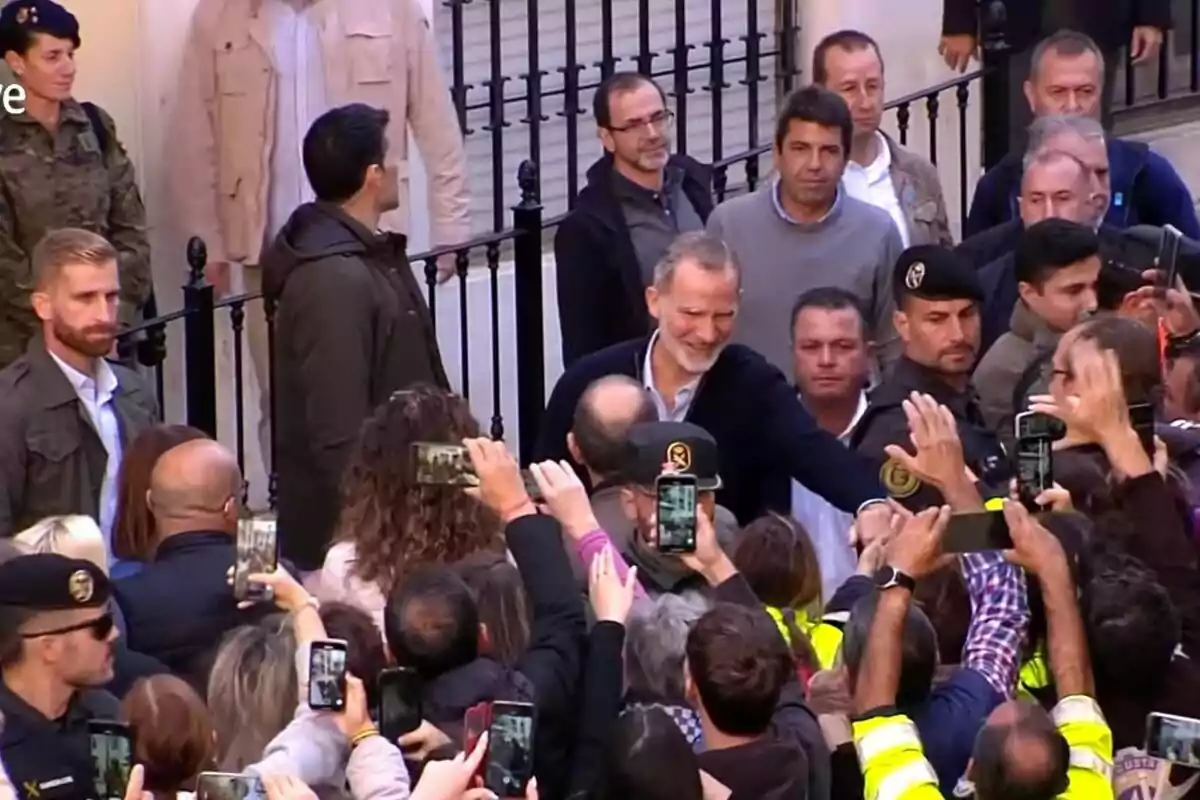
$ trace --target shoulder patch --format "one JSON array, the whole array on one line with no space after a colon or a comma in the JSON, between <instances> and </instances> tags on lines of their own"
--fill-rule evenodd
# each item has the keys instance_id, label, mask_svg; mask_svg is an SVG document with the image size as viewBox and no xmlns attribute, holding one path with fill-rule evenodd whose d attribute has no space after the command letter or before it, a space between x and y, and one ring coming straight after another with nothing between
<instances>
[{"instance_id":1,"label":"shoulder patch","mask_svg":"<svg viewBox=\"0 0 1200 800\"><path fill-rule=\"evenodd\" d=\"M881 467L879 475L881 482L892 497L899 499L910 497L918 491L921 486L921 480L895 459L889 458Z\"/></svg>"}]
</instances>

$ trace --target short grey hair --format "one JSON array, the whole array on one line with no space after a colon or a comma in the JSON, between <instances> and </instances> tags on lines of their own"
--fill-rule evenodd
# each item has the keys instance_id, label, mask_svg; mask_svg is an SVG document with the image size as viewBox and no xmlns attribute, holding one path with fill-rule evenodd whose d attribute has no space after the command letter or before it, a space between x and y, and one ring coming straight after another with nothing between
<instances>
[{"instance_id":1,"label":"short grey hair","mask_svg":"<svg viewBox=\"0 0 1200 800\"><path fill-rule=\"evenodd\" d=\"M674 240L664 255L655 265L653 275L653 283L660 291L668 288L678 267L684 262L690 262L709 272L721 272L732 269L736 272L738 268L733 252L721 238L705 231L694 231L681 234Z\"/></svg>"},{"instance_id":2,"label":"short grey hair","mask_svg":"<svg viewBox=\"0 0 1200 800\"><path fill-rule=\"evenodd\" d=\"M1100 65L1100 71L1103 81L1105 59L1104 55L1094 40L1090 37L1080 32L1068 29L1062 29L1043 39L1035 45L1030 60L1030 69L1029 76L1031 80L1035 78L1045 55L1050 52L1066 56L1077 56L1090 52L1096 56Z\"/></svg>"},{"instance_id":3,"label":"short grey hair","mask_svg":"<svg viewBox=\"0 0 1200 800\"><path fill-rule=\"evenodd\" d=\"M1025 155L1024 163L1024 173L1035 166L1052 164L1059 161L1069 161L1079 167L1082 177L1086 180L1090 174L1086 165L1075 156L1064 151L1051 149Z\"/></svg>"},{"instance_id":4,"label":"short grey hair","mask_svg":"<svg viewBox=\"0 0 1200 800\"><path fill-rule=\"evenodd\" d=\"M683 670L687 638L692 627L711 607L709 600L699 592L687 592L680 594L663 594L654 599L640 599L635 603L626 626L625 666L629 687L633 692L665 702L682 704L685 699Z\"/></svg>"},{"instance_id":5,"label":"short grey hair","mask_svg":"<svg viewBox=\"0 0 1200 800\"><path fill-rule=\"evenodd\" d=\"M1097 121L1088 117L1069 115L1049 115L1035 120L1028 128L1028 141L1022 166L1027 168L1032 158L1041 152L1047 150L1052 141L1062 135L1075 135L1085 140L1096 139L1105 140L1106 136L1103 126Z\"/></svg>"}]
</instances>

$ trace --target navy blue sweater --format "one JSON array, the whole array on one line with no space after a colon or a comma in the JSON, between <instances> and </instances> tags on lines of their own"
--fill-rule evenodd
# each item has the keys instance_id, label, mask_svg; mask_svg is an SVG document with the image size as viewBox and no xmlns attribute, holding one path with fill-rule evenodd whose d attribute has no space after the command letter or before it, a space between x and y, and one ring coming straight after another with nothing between
<instances>
[{"instance_id":1,"label":"navy blue sweater","mask_svg":"<svg viewBox=\"0 0 1200 800\"><path fill-rule=\"evenodd\" d=\"M730 510L745 525L768 510L790 514L792 477L842 510L854 513L864 501L887 497L870 462L845 447L836 437L817 426L782 373L749 347L731 343L701 381L686 418L710 433L717 442L723 488L717 494L717 502ZM642 381L648 337L620 343L577 360L561 377L553 391L541 423L534 459L571 459L565 442L580 396L594 380L619 373Z\"/></svg>"}]
</instances>

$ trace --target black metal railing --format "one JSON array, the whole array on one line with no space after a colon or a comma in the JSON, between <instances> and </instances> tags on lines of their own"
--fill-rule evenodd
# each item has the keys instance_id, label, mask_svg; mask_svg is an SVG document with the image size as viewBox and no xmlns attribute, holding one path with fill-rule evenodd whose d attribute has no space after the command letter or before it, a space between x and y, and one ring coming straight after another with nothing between
<instances>
[{"instance_id":1,"label":"black metal railing","mask_svg":"<svg viewBox=\"0 0 1200 800\"><path fill-rule=\"evenodd\" d=\"M894 133L900 144L911 147L918 116L924 110L925 154L936 167L948 161L947 154L956 159L960 220L965 222L969 205L973 159L970 144L973 134L967 118L973 87L977 90L985 73L978 70L886 102L885 110L894 112ZM713 165L715 194L717 202L745 191L752 191L759 186L764 176L760 167L760 159L770 156L774 144L766 143L733 156L716 161ZM945 141L939 138L942 119L942 96L948 93L952 95L957 120L954 126L955 142L953 149L943 154L939 146ZM745 180L731 185L728 171L741 163Z\"/></svg>"},{"instance_id":2,"label":"black metal railing","mask_svg":"<svg viewBox=\"0 0 1200 800\"><path fill-rule=\"evenodd\" d=\"M435 23L443 52L449 52L451 94L472 164L474 228L504 229L508 170L505 162L530 160L550 183L541 187L545 205L556 215L572 207L582 172L600 152L589 125L581 132L578 118L589 112L592 95L602 80L620 69L635 70L660 80L676 110L675 149L704 161L720 160L729 153L758 147L764 120L771 120L780 99L794 88L799 72L798 26L795 0L600 0L594 4L575 0L444 0Z\"/></svg>"},{"instance_id":3,"label":"black metal railing","mask_svg":"<svg viewBox=\"0 0 1200 800\"><path fill-rule=\"evenodd\" d=\"M429 308L436 322L439 260L453 257L459 298L460 371L458 391L467 399L471 395L469 342L473 332L469 322L479 318L467 303L468 266L474 254L482 251L488 274L492 389L489 434L498 440L507 434L501 406L501 351L500 254L502 245L512 242L514 255L515 336L517 345L516 386L519 427L518 450L523 461L529 461L545 401L545 377L542 323L542 236L544 229L558 223L555 219L544 225L537 189L537 169L528 161L521 164L517 178L522 198L512 209L512 228L409 257L409 265L423 267ZM166 407L164 366L166 361L168 325L182 320L183 356L183 422L218 437L218 397L223 385L217 367L218 312L228 309L233 353L233 444L239 466L245 473L247 461L246 439L245 332L247 315L261 309L265 318L268 346L268 395L272 400L271 417L276 396L274 360L274 303L258 291L219 299L203 273L207 258L205 242L195 236L187 244L188 275L183 288L183 307L123 331L118 339L118 351L153 371L160 410ZM277 495L274 472L276 436L274 424L270 426L270 457L263 462L269 467L267 500L274 509Z\"/></svg>"},{"instance_id":4,"label":"black metal railing","mask_svg":"<svg viewBox=\"0 0 1200 800\"><path fill-rule=\"evenodd\" d=\"M1127 50L1118 69L1115 111L1119 114L1141 108L1147 108L1200 97L1200 0L1173 0L1172 5L1173 29L1167 32L1155 62L1134 66Z\"/></svg>"}]
</instances>

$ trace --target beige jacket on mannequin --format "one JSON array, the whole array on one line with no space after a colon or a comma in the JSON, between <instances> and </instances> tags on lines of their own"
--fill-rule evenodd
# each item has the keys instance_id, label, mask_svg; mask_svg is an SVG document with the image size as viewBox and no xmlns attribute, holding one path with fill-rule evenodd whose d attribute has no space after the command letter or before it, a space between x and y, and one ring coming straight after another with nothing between
<instances>
[{"instance_id":1,"label":"beige jacket on mannequin","mask_svg":"<svg viewBox=\"0 0 1200 800\"><path fill-rule=\"evenodd\" d=\"M258 263L267 223L271 154L274 141L276 73L272 58L273 13L279 0L201 0L196 10L184 59L181 85L167 159L182 232L205 239L209 262ZM398 171L401 205L382 220L386 229L408 234L410 217L407 129L411 125L428 177L432 245L456 244L469 238L469 200L466 183L466 161L461 132L437 56L436 41L418 0L309 0L319 9L323 67L329 108L358 101L390 111L388 162Z\"/></svg>"}]
</instances>

